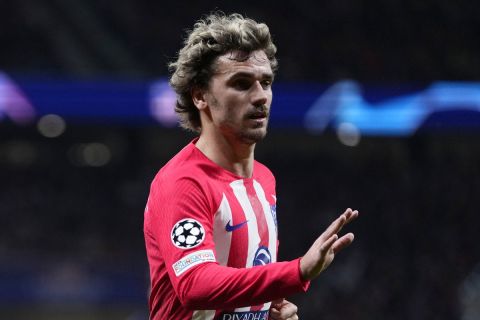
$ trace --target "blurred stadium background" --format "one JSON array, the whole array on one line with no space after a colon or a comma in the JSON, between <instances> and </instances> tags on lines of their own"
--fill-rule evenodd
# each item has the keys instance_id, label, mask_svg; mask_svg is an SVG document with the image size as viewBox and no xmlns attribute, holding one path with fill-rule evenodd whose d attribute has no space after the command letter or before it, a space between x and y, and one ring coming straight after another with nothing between
<instances>
[{"instance_id":1,"label":"blurred stadium background","mask_svg":"<svg viewBox=\"0 0 480 320\"><path fill-rule=\"evenodd\" d=\"M0 251L0 319L147 319L148 272L142 234L143 211L150 182L158 169L193 136L177 128L171 109L173 97L166 83L168 72L166 65L180 47L184 32L198 17L214 9L241 13L269 24L279 49L280 68L274 88L273 112L269 137L257 147L257 158L268 165L277 176L279 204L278 210L282 260L300 256L332 218L348 206L360 209L362 217L350 227L356 234L355 242L306 293L291 298L300 307L300 319L480 319L480 248L477 241L480 222L477 205L480 194L480 61L478 3L462 1L313 1L305 0L268 2L246 1L236 5L216 2L105 0L0 0Z\"/></svg>"}]
</instances>

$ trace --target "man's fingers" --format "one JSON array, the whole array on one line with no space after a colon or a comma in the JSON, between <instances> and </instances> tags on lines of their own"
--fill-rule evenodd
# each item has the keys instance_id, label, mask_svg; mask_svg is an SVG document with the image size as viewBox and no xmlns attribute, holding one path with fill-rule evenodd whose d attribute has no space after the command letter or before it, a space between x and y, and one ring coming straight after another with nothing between
<instances>
[{"instance_id":1,"label":"man's fingers","mask_svg":"<svg viewBox=\"0 0 480 320\"><path fill-rule=\"evenodd\" d=\"M353 242L354 238L354 234L353 233L349 233L343 236L333 243L332 247L334 254L336 254L340 251L348 246Z\"/></svg>"},{"instance_id":2,"label":"man's fingers","mask_svg":"<svg viewBox=\"0 0 480 320\"><path fill-rule=\"evenodd\" d=\"M324 256L333 246L336 241L337 241L338 237L336 234L334 234L323 243L320 248L320 253Z\"/></svg>"},{"instance_id":3,"label":"man's fingers","mask_svg":"<svg viewBox=\"0 0 480 320\"><path fill-rule=\"evenodd\" d=\"M347 217L347 221L344 223L347 224L353 220L357 218L359 213L358 210L353 210L349 216Z\"/></svg>"},{"instance_id":4,"label":"man's fingers","mask_svg":"<svg viewBox=\"0 0 480 320\"><path fill-rule=\"evenodd\" d=\"M270 314L271 318L275 320L280 319L281 314L279 310L275 308L271 308L270 310Z\"/></svg>"},{"instance_id":5,"label":"man's fingers","mask_svg":"<svg viewBox=\"0 0 480 320\"><path fill-rule=\"evenodd\" d=\"M281 307L284 304L285 300L284 298L280 298L276 300L274 300L272 301L271 306L273 308L277 308L277 309Z\"/></svg>"},{"instance_id":6,"label":"man's fingers","mask_svg":"<svg viewBox=\"0 0 480 320\"><path fill-rule=\"evenodd\" d=\"M353 210L349 208L341 215L345 216L345 221L341 226L339 230L336 232L339 232L343 226L349 223L353 220L357 218L358 216L358 210Z\"/></svg>"},{"instance_id":7,"label":"man's fingers","mask_svg":"<svg viewBox=\"0 0 480 320\"><path fill-rule=\"evenodd\" d=\"M348 219L352 213L352 209L351 208L347 208L343 214Z\"/></svg>"},{"instance_id":8,"label":"man's fingers","mask_svg":"<svg viewBox=\"0 0 480 320\"><path fill-rule=\"evenodd\" d=\"M298 309L296 305L286 300L285 299L280 308L271 308L270 310L270 314L273 319L287 319L285 320L292 319L299 319L297 318L299 317L295 318L297 313Z\"/></svg>"},{"instance_id":9,"label":"man's fingers","mask_svg":"<svg viewBox=\"0 0 480 320\"><path fill-rule=\"evenodd\" d=\"M324 241L329 238L334 234L338 233L341 229L342 227L345 223L346 219L345 215L341 215L341 216L331 223L329 227L324 231L320 237L321 240Z\"/></svg>"},{"instance_id":10,"label":"man's fingers","mask_svg":"<svg viewBox=\"0 0 480 320\"><path fill-rule=\"evenodd\" d=\"M348 224L350 222L358 217L358 210L353 210L349 207L347 210L334 221L331 224L326 230L320 237L321 241L325 241L326 239L331 237L332 235L337 233L340 232L344 225Z\"/></svg>"},{"instance_id":11,"label":"man's fingers","mask_svg":"<svg viewBox=\"0 0 480 320\"><path fill-rule=\"evenodd\" d=\"M316 240L304 256L300 260L300 272L303 279L311 280L319 275L324 269L328 267L333 260L336 254L352 243L354 239L353 233L349 233L341 237L338 236L338 233L346 223L348 223L358 217L358 211L349 208L334 221L330 225Z\"/></svg>"}]
</instances>

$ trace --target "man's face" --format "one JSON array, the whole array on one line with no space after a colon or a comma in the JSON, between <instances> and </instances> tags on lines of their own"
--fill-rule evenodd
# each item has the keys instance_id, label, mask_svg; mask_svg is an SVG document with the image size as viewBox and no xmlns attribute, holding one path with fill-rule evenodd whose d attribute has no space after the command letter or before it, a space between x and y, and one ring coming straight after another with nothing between
<instances>
[{"instance_id":1,"label":"man's face","mask_svg":"<svg viewBox=\"0 0 480 320\"><path fill-rule=\"evenodd\" d=\"M213 126L223 135L227 138L233 138L242 143L253 144L263 139L266 135L270 108L272 100L272 92L271 87L273 79L273 73L268 58L262 50L246 53L238 51L229 52L217 58L214 73L210 81L206 94L206 99Z\"/></svg>"}]
</instances>

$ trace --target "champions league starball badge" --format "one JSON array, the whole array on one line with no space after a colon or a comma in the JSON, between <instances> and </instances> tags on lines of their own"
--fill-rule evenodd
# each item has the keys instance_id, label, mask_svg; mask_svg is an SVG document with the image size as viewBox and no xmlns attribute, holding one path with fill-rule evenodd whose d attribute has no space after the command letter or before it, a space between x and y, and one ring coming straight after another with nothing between
<instances>
[{"instance_id":1,"label":"champions league starball badge","mask_svg":"<svg viewBox=\"0 0 480 320\"><path fill-rule=\"evenodd\" d=\"M171 234L171 239L173 244L177 247L181 249L187 249L195 247L202 243L205 237L205 232L203 226L197 221L193 219L184 219L177 222L173 228Z\"/></svg>"}]
</instances>

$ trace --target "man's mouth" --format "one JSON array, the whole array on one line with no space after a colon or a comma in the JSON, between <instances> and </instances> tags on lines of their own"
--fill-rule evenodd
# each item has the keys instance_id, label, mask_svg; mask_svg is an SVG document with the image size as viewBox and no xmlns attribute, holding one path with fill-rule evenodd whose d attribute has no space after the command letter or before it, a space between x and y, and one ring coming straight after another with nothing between
<instances>
[{"instance_id":1,"label":"man's mouth","mask_svg":"<svg viewBox=\"0 0 480 320\"><path fill-rule=\"evenodd\" d=\"M247 119L252 119L254 120L259 119L263 119L268 117L268 113L266 112L256 112L252 113L247 116L249 118Z\"/></svg>"}]
</instances>

